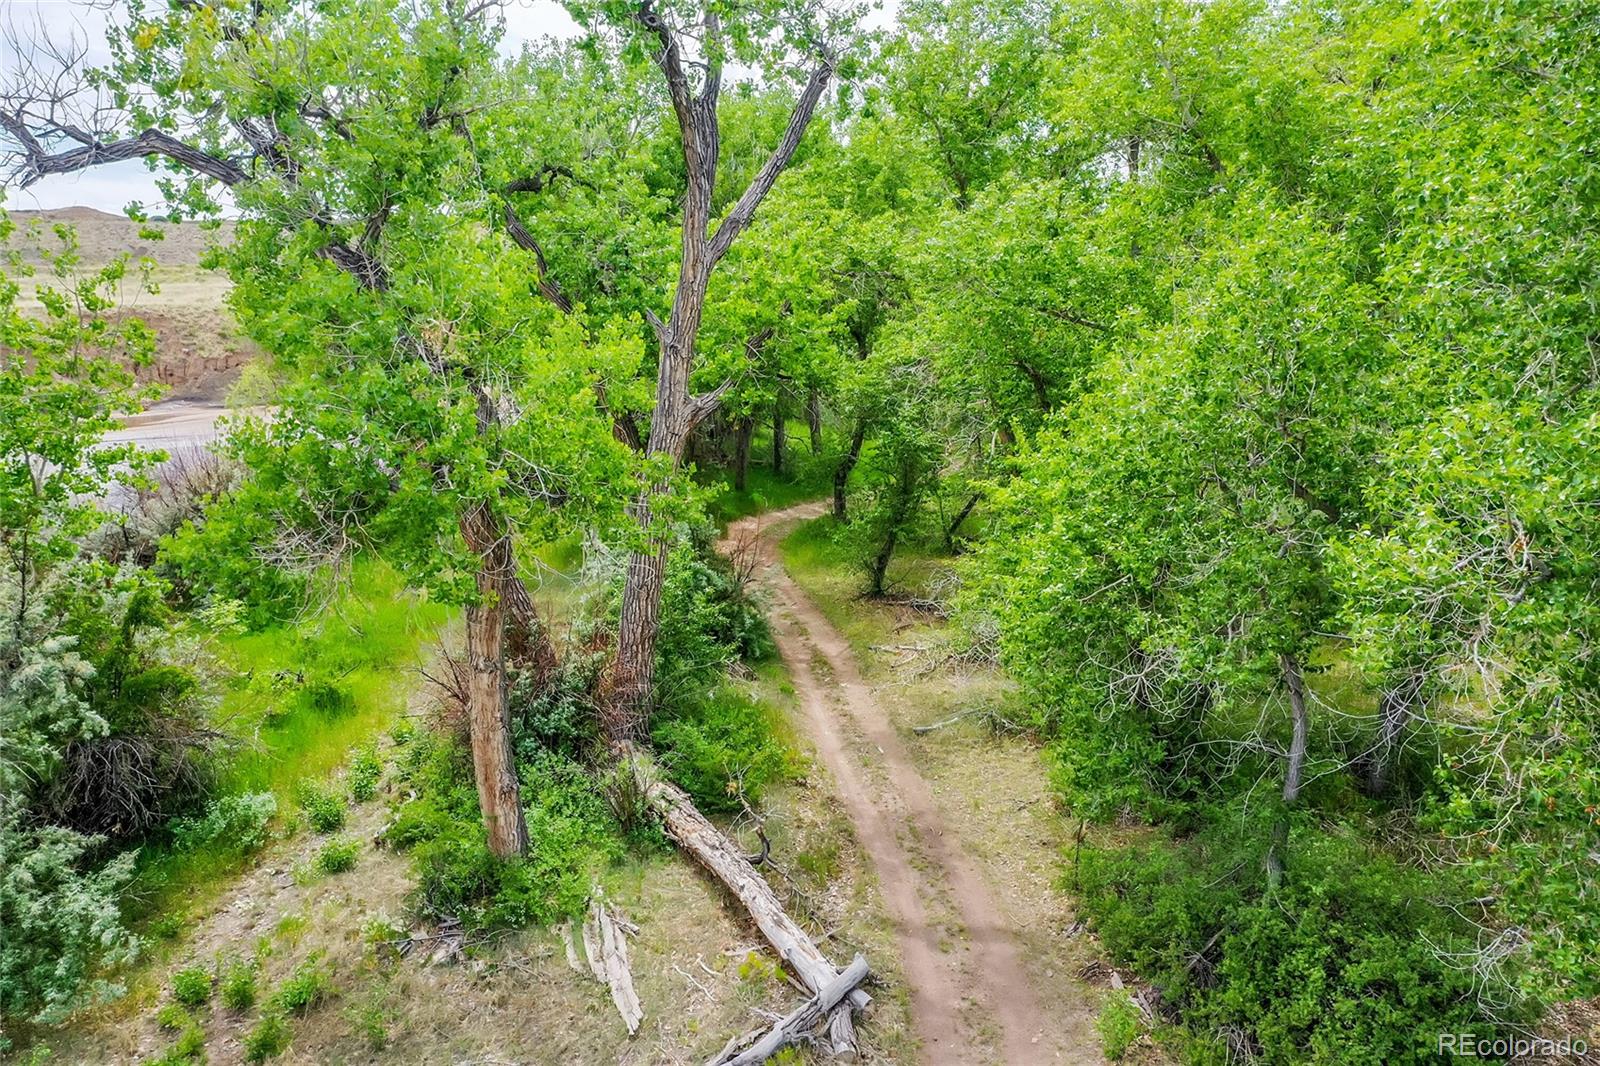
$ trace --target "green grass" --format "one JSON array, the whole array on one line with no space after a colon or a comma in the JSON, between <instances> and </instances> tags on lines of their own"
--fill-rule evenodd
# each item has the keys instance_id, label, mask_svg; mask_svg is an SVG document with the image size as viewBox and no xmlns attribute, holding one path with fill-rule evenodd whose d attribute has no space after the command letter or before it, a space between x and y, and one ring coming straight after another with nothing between
<instances>
[{"instance_id":1,"label":"green grass","mask_svg":"<svg viewBox=\"0 0 1600 1066\"><path fill-rule=\"evenodd\" d=\"M216 652L232 678L216 712L219 727L247 741L221 775L221 793L271 792L278 797L280 813L297 810L296 789L301 782L325 780L348 756L351 749L377 736L396 719L417 679L412 666L449 616L448 608L416 598L395 571L377 560L362 560L354 567L349 588L314 619L218 639ZM223 842L182 853L158 845L143 849L129 910L136 919L152 919L205 896L247 861Z\"/></svg>"}]
</instances>

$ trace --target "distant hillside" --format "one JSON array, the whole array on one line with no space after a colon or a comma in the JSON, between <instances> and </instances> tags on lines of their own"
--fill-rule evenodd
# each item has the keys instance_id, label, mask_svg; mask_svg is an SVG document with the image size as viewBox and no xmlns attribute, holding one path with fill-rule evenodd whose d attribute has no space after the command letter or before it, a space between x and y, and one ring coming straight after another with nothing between
<instances>
[{"instance_id":1,"label":"distant hillside","mask_svg":"<svg viewBox=\"0 0 1600 1066\"><path fill-rule=\"evenodd\" d=\"M127 311L147 321L160 337L156 364L140 372L141 377L168 385L174 398L220 402L244 365L258 354L252 343L240 335L224 303L230 284L224 276L200 267L201 256L213 243L230 241L234 227L230 221L213 230L193 222L144 224L86 206L57 209L7 211L20 228L34 231L38 237L21 236L13 239L29 259L29 243L51 247L57 243L50 229L57 223L71 223L76 229L85 267L96 267L125 252L151 259L156 265L153 275L157 293L129 293ZM163 239L151 240L141 234L147 229L161 231Z\"/></svg>"}]
</instances>

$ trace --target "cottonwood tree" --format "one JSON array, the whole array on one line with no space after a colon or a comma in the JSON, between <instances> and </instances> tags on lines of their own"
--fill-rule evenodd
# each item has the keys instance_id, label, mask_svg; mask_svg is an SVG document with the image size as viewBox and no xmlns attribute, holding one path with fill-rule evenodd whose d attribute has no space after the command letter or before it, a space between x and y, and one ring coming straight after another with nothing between
<instances>
[{"instance_id":1,"label":"cottonwood tree","mask_svg":"<svg viewBox=\"0 0 1600 1066\"><path fill-rule=\"evenodd\" d=\"M526 86L496 58L495 7L443 1L402 8L376 0L353 0L308 8L283 2L231 7L133 5L109 35L116 61L91 79L100 96L85 113L83 87L29 77L7 88L0 114L21 182L137 156L173 173L168 195L176 208L207 209L214 184L226 185L243 216L237 241L220 255L237 284L231 299L242 324L291 374L273 423L242 432L239 439L302 554L321 559L360 546L377 545L440 596L465 604L467 620L467 713L479 794L490 848L502 856L522 851L527 839L506 718L506 635L534 663L547 660L543 633L518 573L513 539L587 516L593 483L623 476L591 390L608 359L637 360L637 347L618 335L593 337L537 297L523 252L489 228L500 210L499 190L486 187L482 142L493 148L498 108Z\"/></svg>"},{"instance_id":2,"label":"cottonwood tree","mask_svg":"<svg viewBox=\"0 0 1600 1066\"><path fill-rule=\"evenodd\" d=\"M841 60L842 36L852 17L831 18L811 4L770 4L739 8L712 3L702 9L647 1L639 4L572 5L575 14L593 27L605 23L616 29L631 48L646 50L662 74L678 131L684 174L677 281L667 317L646 307L657 345L656 389L644 451L650 465L631 510L644 538L630 555L625 579L616 653L604 712L607 735L616 746L642 737L651 705L660 604L670 540L661 520L669 517L671 477L683 459L690 432L718 407L735 382L731 376L698 393L691 388L697 360L697 344L712 275L793 158L816 109ZM804 63L808 69L782 132L756 173L721 218L713 218L721 144L719 115L725 68L728 61L765 62L776 72L786 63Z\"/></svg>"}]
</instances>

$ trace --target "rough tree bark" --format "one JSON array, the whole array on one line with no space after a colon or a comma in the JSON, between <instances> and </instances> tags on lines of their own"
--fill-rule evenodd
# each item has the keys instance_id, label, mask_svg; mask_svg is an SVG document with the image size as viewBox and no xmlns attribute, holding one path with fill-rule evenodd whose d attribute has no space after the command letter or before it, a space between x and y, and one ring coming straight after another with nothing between
<instances>
[{"instance_id":1,"label":"rough tree bark","mask_svg":"<svg viewBox=\"0 0 1600 1066\"><path fill-rule=\"evenodd\" d=\"M499 856L519 855L527 850L528 837L509 730L505 660L506 583L494 567L498 543L507 539L488 507L479 503L461 517L461 533L468 546L482 560L476 574L478 601L466 606L467 712L476 784L490 851Z\"/></svg>"},{"instance_id":2,"label":"rough tree bark","mask_svg":"<svg viewBox=\"0 0 1600 1066\"><path fill-rule=\"evenodd\" d=\"M691 87L677 34L647 0L634 11L634 19L655 37L660 46L653 57L664 76L678 125L687 181L683 202L679 280L668 321L650 315L659 343L656 401L646 446L647 456L664 457L674 466L681 463L685 442L695 424L716 409L732 380L702 395L691 394L689 384L706 293L713 269L742 232L794 154L834 68L832 52L822 51L790 115L784 133L764 164L713 233L708 231L720 144L717 117L722 74L720 61L721 25L714 11L706 14L702 28L711 53L698 93ZM616 653L602 722L613 746L643 736L653 693L656 641L668 543L652 526L652 502L669 487L657 481L644 487L631 506L632 516L647 536L647 545L631 554L625 579Z\"/></svg>"},{"instance_id":3,"label":"rough tree bark","mask_svg":"<svg viewBox=\"0 0 1600 1066\"><path fill-rule=\"evenodd\" d=\"M1301 789L1309 726L1309 718L1301 669L1295 657L1286 653L1280 656L1280 667L1290 703L1292 722L1292 737L1287 755L1281 809L1274 823L1266 864L1269 890L1275 891L1281 886L1290 827L1289 820L1290 812L1296 803Z\"/></svg>"},{"instance_id":4,"label":"rough tree bark","mask_svg":"<svg viewBox=\"0 0 1600 1066\"><path fill-rule=\"evenodd\" d=\"M1423 685L1423 675L1419 671L1408 673L1396 684L1384 689L1379 698L1379 734L1368 763L1366 777L1366 791L1373 796L1381 796L1389 790L1395 757Z\"/></svg>"}]
</instances>

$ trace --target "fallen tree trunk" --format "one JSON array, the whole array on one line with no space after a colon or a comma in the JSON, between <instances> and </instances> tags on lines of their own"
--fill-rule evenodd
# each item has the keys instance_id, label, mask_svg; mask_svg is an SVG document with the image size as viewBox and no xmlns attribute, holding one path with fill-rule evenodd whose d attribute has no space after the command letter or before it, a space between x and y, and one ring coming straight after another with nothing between
<instances>
[{"instance_id":1,"label":"fallen tree trunk","mask_svg":"<svg viewBox=\"0 0 1600 1066\"><path fill-rule=\"evenodd\" d=\"M739 848L697 811L688 795L669 782L655 776L647 760L635 755L635 772L646 774L645 794L649 805L661 820L668 835L739 899L766 940L812 994L817 995L840 975L809 935L790 918L770 886L756 871ZM853 1055L856 1046L851 1012L865 1009L872 998L854 986L832 1011L828 1031L832 1054Z\"/></svg>"},{"instance_id":2,"label":"fallen tree trunk","mask_svg":"<svg viewBox=\"0 0 1600 1066\"><path fill-rule=\"evenodd\" d=\"M848 966L804 1004L776 1023L756 1041L737 1053L726 1049L709 1062L707 1066L758 1066L788 1045L800 1042L811 1034L823 1017L854 991L868 975L869 968L865 958L858 954Z\"/></svg>"}]
</instances>

